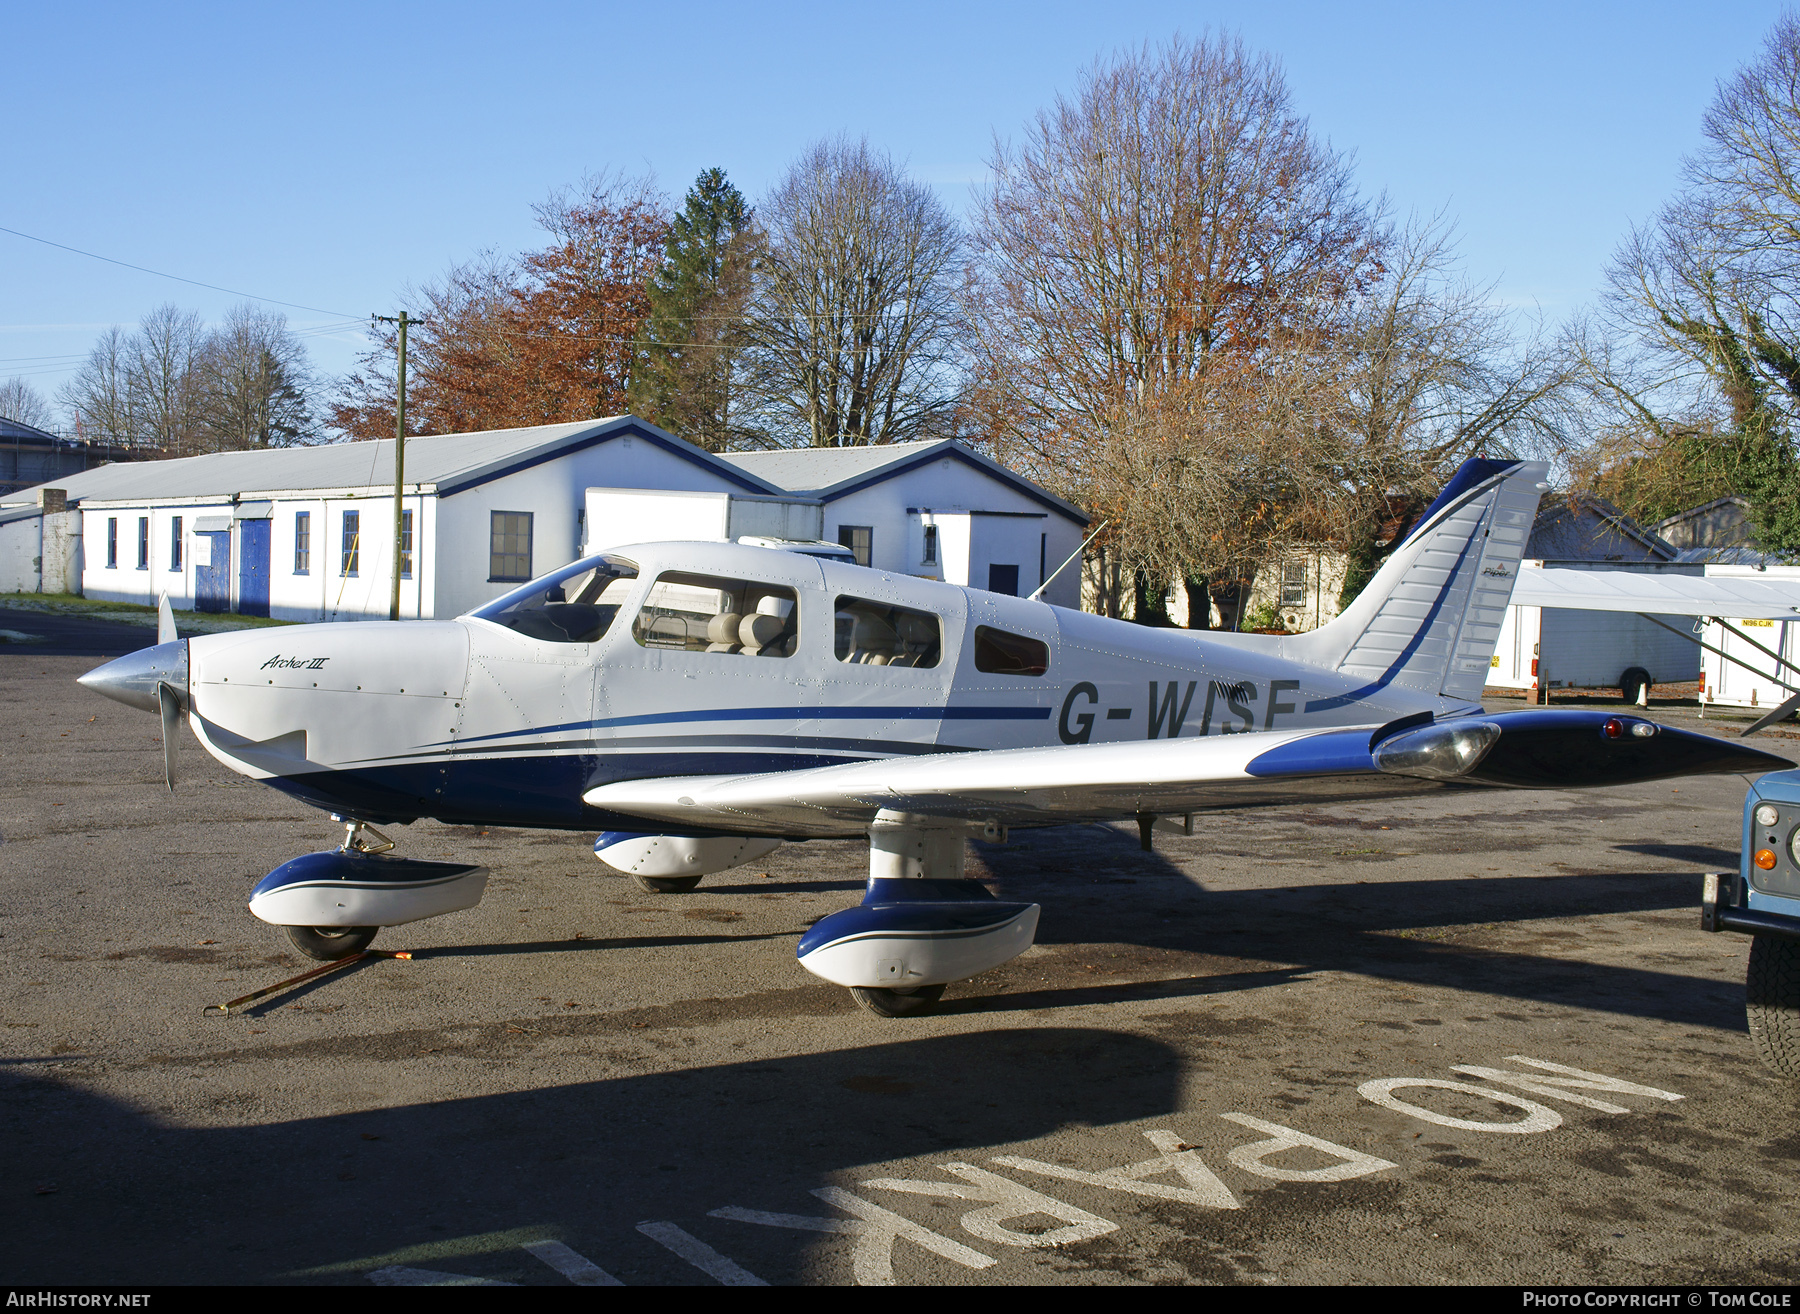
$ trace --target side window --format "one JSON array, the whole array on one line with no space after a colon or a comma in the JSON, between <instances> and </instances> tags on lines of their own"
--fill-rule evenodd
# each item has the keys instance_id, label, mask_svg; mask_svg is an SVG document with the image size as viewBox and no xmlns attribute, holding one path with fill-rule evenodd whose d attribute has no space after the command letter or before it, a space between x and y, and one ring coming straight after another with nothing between
<instances>
[{"instance_id":1,"label":"side window","mask_svg":"<svg viewBox=\"0 0 1800 1314\"><path fill-rule=\"evenodd\" d=\"M885 666L925 668L939 665L942 642L941 620L931 613L845 596L837 597L835 613L835 653L840 662Z\"/></svg>"},{"instance_id":2,"label":"side window","mask_svg":"<svg viewBox=\"0 0 1800 1314\"><path fill-rule=\"evenodd\" d=\"M1039 640L1012 634L986 626L977 626L975 633L975 663L977 671L1014 675L1042 676L1047 671L1050 658L1048 646Z\"/></svg>"},{"instance_id":3,"label":"side window","mask_svg":"<svg viewBox=\"0 0 1800 1314\"><path fill-rule=\"evenodd\" d=\"M605 635L636 580L636 568L620 558L590 558L506 595L475 611L475 615L535 639L558 643L594 643Z\"/></svg>"},{"instance_id":4,"label":"side window","mask_svg":"<svg viewBox=\"0 0 1800 1314\"><path fill-rule=\"evenodd\" d=\"M682 573L665 573L651 586L632 629L637 642L645 647L725 654L773 657L791 657L797 642L797 599L793 589L751 581Z\"/></svg>"}]
</instances>

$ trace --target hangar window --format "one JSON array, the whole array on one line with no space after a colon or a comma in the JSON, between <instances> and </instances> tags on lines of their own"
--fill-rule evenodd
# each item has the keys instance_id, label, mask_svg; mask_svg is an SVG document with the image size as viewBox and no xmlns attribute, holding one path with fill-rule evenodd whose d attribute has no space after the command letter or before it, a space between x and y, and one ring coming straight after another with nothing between
<instances>
[{"instance_id":1,"label":"hangar window","mask_svg":"<svg viewBox=\"0 0 1800 1314\"><path fill-rule=\"evenodd\" d=\"M1012 634L988 626L977 626L975 633L975 664L978 671L999 674L1041 676L1047 671L1050 659L1049 647L1040 640Z\"/></svg>"},{"instance_id":2,"label":"hangar window","mask_svg":"<svg viewBox=\"0 0 1800 1314\"><path fill-rule=\"evenodd\" d=\"M638 576L634 564L617 557L589 558L507 594L472 613L532 638L559 643L594 643L605 635Z\"/></svg>"},{"instance_id":3,"label":"hangar window","mask_svg":"<svg viewBox=\"0 0 1800 1314\"><path fill-rule=\"evenodd\" d=\"M109 517L107 521L107 541L106 566L110 569L116 569L118 562L118 521L116 517Z\"/></svg>"},{"instance_id":4,"label":"hangar window","mask_svg":"<svg viewBox=\"0 0 1800 1314\"><path fill-rule=\"evenodd\" d=\"M793 589L754 581L671 572L661 575L650 588L634 624L634 636L641 645L651 648L770 657L790 657L797 646L797 599Z\"/></svg>"},{"instance_id":5,"label":"hangar window","mask_svg":"<svg viewBox=\"0 0 1800 1314\"><path fill-rule=\"evenodd\" d=\"M841 595L836 600L835 625L835 652L840 662L881 666L924 668L938 666L941 650L941 620L932 613Z\"/></svg>"},{"instance_id":6,"label":"hangar window","mask_svg":"<svg viewBox=\"0 0 1800 1314\"><path fill-rule=\"evenodd\" d=\"M183 516L174 516L171 523L170 554L170 571L180 571L183 567L183 538L182 534Z\"/></svg>"},{"instance_id":7,"label":"hangar window","mask_svg":"<svg viewBox=\"0 0 1800 1314\"><path fill-rule=\"evenodd\" d=\"M294 575L306 575L310 573L310 511L302 511L295 514L295 526Z\"/></svg>"},{"instance_id":8,"label":"hangar window","mask_svg":"<svg viewBox=\"0 0 1800 1314\"><path fill-rule=\"evenodd\" d=\"M346 577L358 576L360 549L360 511L345 510L342 516L340 575Z\"/></svg>"},{"instance_id":9,"label":"hangar window","mask_svg":"<svg viewBox=\"0 0 1800 1314\"><path fill-rule=\"evenodd\" d=\"M148 517L140 517L138 521L138 535L137 570L148 570L150 565L150 521Z\"/></svg>"},{"instance_id":10,"label":"hangar window","mask_svg":"<svg viewBox=\"0 0 1800 1314\"><path fill-rule=\"evenodd\" d=\"M490 518L490 582L529 580L531 575L533 512L493 511Z\"/></svg>"}]
</instances>

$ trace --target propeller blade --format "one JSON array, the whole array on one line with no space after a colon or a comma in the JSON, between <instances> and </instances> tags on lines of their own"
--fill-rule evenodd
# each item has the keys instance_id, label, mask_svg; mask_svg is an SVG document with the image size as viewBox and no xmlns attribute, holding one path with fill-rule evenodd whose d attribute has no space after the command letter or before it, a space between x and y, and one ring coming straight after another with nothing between
<instances>
[{"instance_id":1,"label":"propeller blade","mask_svg":"<svg viewBox=\"0 0 1800 1314\"><path fill-rule=\"evenodd\" d=\"M158 622L157 641L159 645L177 641L178 637L168 595L165 591L160 598L158 609Z\"/></svg>"},{"instance_id":2,"label":"propeller blade","mask_svg":"<svg viewBox=\"0 0 1800 1314\"><path fill-rule=\"evenodd\" d=\"M1796 694L1769 712L1741 733L1743 737L1747 737L1800 710L1800 694Z\"/></svg>"},{"instance_id":3,"label":"propeller blade","mask_svg":"<svg viewBox=\"0 0 1800 1314\"><path fill-rule=\"evenodd\" d=\"M179 727L180 709L178 697L174 689L166 682L158 681L156 688L159 705L166 784L170 792L174 792L176 777L176 738Z\"/></svg>"}]
</instances>

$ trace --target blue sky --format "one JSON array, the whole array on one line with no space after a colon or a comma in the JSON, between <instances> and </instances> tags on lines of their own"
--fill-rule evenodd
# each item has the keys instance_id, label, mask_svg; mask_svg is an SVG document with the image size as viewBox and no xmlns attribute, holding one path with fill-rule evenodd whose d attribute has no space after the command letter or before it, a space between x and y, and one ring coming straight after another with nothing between
<instances>
[{"instance_id":1,"label":"blue sky","mask_svg":"<svg viewBox=\"0 0 1800 1314\"><path fill-rule=\"evenodd\" d=\"M718 164L754 199L811 140L847 131L891 152L960 212L998 136L1011 136L1099 57L1175 34L1227 29L1282 60L1296 106L1335 147L1355 153L1359 183L1401 213L1444 211L1457 222L1466 268L1504 300L1560 319L1590 301L1617 241L1671 194L1717 81L1754 56L1782 7L1777 3L1472 5L1170 2L823 4L585 4L29 5L12 0L0 25L7 57L1 226L188 278L353 317L398 309L398 291L488 247L511 253L540 244L530 207L552 190L598 171L651 172L677 196L702 168ZM215 318L237 298L114 267L0 233L0 378L18 374L52 394L101 330L170 299ZM361 342L356 329L329 331L335 315L290 309L324 373L346 370Z\"/></svg>"}]
</instances>

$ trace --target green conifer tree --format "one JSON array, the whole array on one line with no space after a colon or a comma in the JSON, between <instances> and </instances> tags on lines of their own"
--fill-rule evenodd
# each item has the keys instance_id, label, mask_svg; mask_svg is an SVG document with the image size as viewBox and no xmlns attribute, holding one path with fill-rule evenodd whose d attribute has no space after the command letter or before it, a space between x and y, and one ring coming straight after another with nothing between
<instances>
[{"instance_id":1,"label":"green conifer tree","mask_svg":"<svg viewBox=\"0 0 1800 1314\"><path fill-rule=\"evenodd\" d=\"M719 168L702 171L670 228L662 268L649 292L651 311L639 335L639 362L628 397L633 412L708 450L724 450L741 431L732 412L732 383L742 342L743 315L756 248L752 209Z\"/></svg>"}]
</instances>

